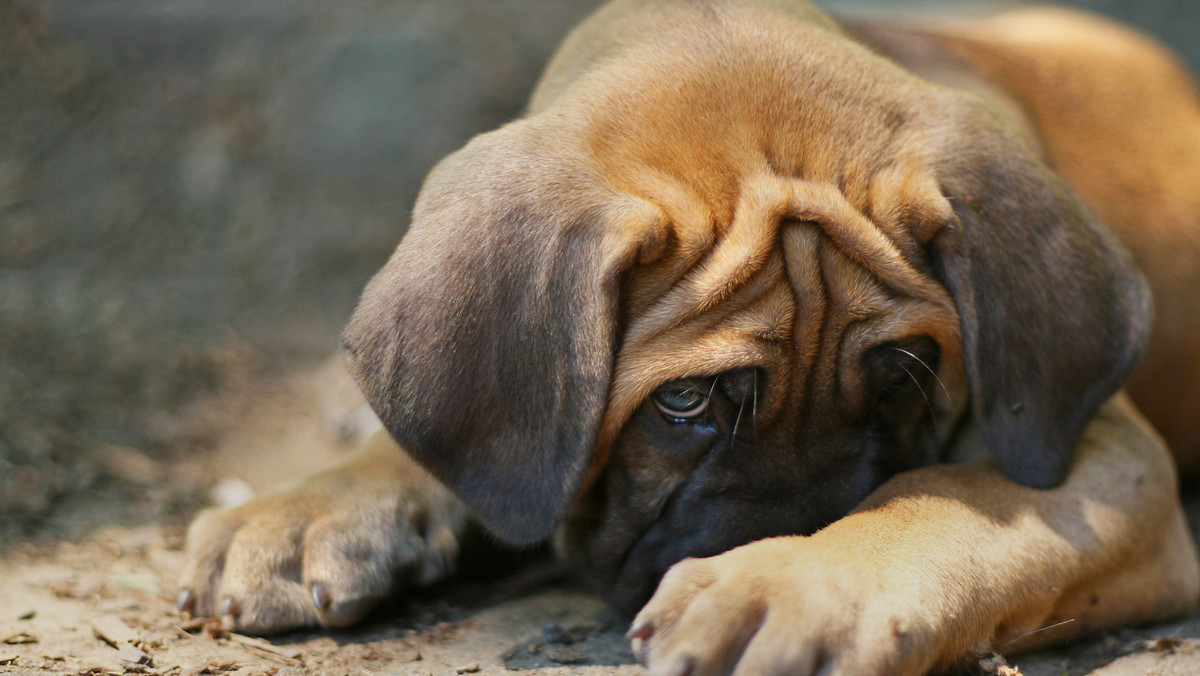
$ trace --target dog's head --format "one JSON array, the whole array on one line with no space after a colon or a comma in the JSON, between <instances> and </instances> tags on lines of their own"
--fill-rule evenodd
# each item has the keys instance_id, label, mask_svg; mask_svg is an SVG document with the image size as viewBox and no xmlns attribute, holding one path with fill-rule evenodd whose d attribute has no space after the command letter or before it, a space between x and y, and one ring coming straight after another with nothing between
<instances>
[{"instance_id":1,"label":"dog's head","mask_svg":"<svg viewBox=\"0 0 1200 676\"><path fill-rule=\"evenodd\" d=\"M574 73L532 116L472 141L437 167L422 190L408 235L366 291L343 339L350 369L392 435L464 500L495 536L517 544L543 540L566 521L565 544L602 574L619 606L637 607L670 564L770 535L811 532L844 515L888 475L937 461L962 420L971 419L1002 471L1019 483L1047 488L1063 480L1081 431L1100 403L1116 389L1143 347L1149 312L1147 295L1125 251L1043 163L1021 133L971 97L921 82L822 24L753 21L704 25L702 41L687 22L673 22L644 45L595 59L597 67Z\"/></svg>"}]
</instances>

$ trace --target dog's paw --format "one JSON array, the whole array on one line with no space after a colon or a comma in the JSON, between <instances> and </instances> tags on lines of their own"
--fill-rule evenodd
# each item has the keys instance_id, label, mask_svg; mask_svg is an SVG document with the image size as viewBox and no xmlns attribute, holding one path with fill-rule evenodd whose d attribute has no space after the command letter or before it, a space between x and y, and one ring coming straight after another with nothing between
<instances>
[{"instance_id":1,"label":"dog's paw","mask_svg":"<svg viewBox=\"0 0 1200 676\"><path fill-rule=\"evenodd\" d=\"M931 657L926 624L920 622L920 608L892 592L882 573L846 554L817 546L809 538L791 537L759 541L711 558L683 560L668 571L650 602L637 616L629 632L635 654L653 675L675 676L776 674L864 676L924 673Z\"/></svg>"},{"instance_id":2,"label":"dog's paw","mask_svg":"<svg viewBox=\"0 0 1200 676\"><path fill-rule=\"evenodd\" d=\"M236 508L201 512L188 531L179 602L180 610L201 616L233 615L238 631L264 634L317 625L340 627L354 623L401 585L427 585L452 573L467 518L465 507L444 487L392 445L389 449L369 446L340 467L307 478L301 484L256 498Z\"/></svg>"}]
</instances>

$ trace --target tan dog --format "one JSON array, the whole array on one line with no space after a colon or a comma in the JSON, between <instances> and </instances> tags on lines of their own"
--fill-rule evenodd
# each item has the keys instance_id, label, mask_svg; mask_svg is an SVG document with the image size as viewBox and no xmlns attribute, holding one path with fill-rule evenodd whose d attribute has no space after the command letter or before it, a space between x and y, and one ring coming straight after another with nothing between
<instances>
[{"instance_id":1,"label":"tan dog","mask_svg":"<svg viewBox=\"0 0 1200 676\"><path fill-rule=\"evenodd\" d=\"M639 613L629 634L652 673L915 674L1001 646L1014 650L1104 627L1180 614L1197 598L1200 575L1176 496L1176 474L1165 446L1118 389L1146 348L1130 390L1188 469L1200 460L1200 312L1200 110L1193 85L1168 54L1150 41L1099 19L1062 11L1026 10L984 21L844 29L802 2L646 0L605 6L568 38L535 92L528 117L474 140L433 170L399 250L367 289L343 340L351 372L404 454L383 434L342 467L234 510L204 514L191 529L181 606L200 613L233 612L243 630L274 631L311 623L348 624L400 582L420 584L448 574L471 522L516 545L550 539L593 570L616 606ZM1135 265L1143 269L1160 307L1153 325L1146 286Z\"/></svg>"}]
</instances>

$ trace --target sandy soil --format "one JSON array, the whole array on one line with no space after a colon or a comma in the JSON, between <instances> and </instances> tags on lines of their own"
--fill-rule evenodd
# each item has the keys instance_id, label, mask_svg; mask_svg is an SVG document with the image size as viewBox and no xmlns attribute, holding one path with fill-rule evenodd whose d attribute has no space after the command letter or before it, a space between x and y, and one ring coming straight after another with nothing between
<instances>
[{"instance_id":1,"label":"sandy soil","mask_svg":"<svg viewBox=\"0 0 1200 676\"><path fill-rule=\"evenodd\" d=\"M402 604L403 614L379 617L353 632L292 634L269 642L224 631L218 621L182 620L166 595L181 557L176 536L157 526L104 530L81 542L26 550L0 566L5 583L0 590L0 673L48 672L74 674L435 674L507 672L509 668L536 673L620 674L637 672L610 615L597 601L575 590L547 587L512 600L485 593L481 600L430 601Z\"/></svg>"}]
</instances>

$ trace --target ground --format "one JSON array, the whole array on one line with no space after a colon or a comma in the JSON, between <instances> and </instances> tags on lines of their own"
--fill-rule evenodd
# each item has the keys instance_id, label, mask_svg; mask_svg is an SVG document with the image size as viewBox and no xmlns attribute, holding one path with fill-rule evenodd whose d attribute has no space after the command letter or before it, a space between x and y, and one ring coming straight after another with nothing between
<instances>
[{"instance_id":1,"label":"ground","mask_svg":"<svg viewBox=\"0 0 1200 676\"><path fill-rule=\"evenodd\" d=\"M640 673L626 647L620 622L558 571L547 568L496 582L440 589L421 598L400 600L353 632L292 634L263 643L177 616L173 602L185 524L198 510L338 460L361 431L354 413L338 407L328 359L360 288L398 241L421 179L442 155L516 115L556 42L596 3L591 0L407 0L389 3L376 0L110 0L0 0L0 673L321 674L452 674L458 671L584 674ZM1178 624L1110 634L1052 653L1007 657L1024 674L1198 674L1200 619L1194 616ZM1200 62L1199 16L1189 0L1123 3L1112 0L1077 1L1133 20L1170 40L1193 66Z\"/></svg>"}]
</instances>

